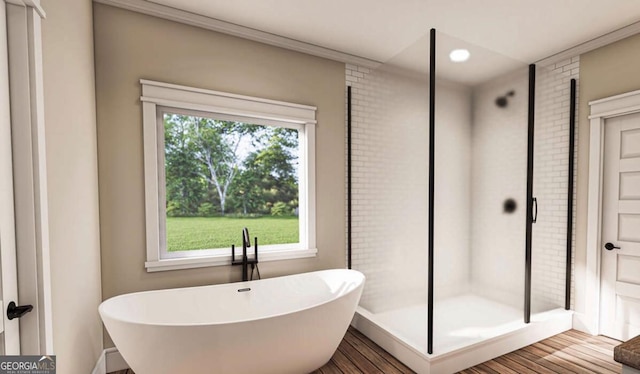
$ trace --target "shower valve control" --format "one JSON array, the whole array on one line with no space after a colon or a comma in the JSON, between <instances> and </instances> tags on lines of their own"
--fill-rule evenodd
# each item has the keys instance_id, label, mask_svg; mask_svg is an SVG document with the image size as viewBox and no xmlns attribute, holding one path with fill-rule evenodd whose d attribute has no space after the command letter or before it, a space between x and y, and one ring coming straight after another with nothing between
<instances>
[{"instance_id":1,"label":"shower valve control","mask_svg":"<svg viewBox=\"0 0 640 374\"><path fill-rule=\"evenodd\" d=\"M614 249L620 249L620 247L613 246L615 245L609 242L607 243L606 243L604 247L605 247L605 249L610 251Z\"/></svg>"}]
</instances>

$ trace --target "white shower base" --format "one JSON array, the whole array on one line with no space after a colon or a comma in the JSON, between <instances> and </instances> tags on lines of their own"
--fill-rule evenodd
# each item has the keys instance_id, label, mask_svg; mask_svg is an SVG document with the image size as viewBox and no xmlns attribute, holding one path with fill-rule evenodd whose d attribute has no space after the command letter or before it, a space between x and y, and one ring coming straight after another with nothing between
<instances>
[{"instance_id":1,"label":"white shower base","mask_svg":"<svg viewBox=\"0 0 640 374\"><path fill-rule=\"evenodd\" d=\"M558 309L532 315L530 324L524 324L522 310L471 294L467 294L442 300L436 301L434 312L434 354L428 356L427 351L426 304L421 304L374 314L358 306L352 325L418 373L453 373L570 329L572 324L572 312Z\"/></svg>"}]
</instances>

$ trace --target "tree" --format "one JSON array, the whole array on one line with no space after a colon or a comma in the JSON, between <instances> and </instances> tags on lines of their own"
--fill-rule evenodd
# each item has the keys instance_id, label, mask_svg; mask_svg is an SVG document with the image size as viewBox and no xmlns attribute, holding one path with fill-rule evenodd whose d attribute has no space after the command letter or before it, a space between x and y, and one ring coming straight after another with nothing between
<instances>
[{"instance_id":1,"label":"tree","mask_svg":"<svg viewBox=\"0 0 640 374\"><path fill-rule=\"evenodd\" d=\"M222 121L200 117L189 117L191 122L193 133L193 142L195 146L194 156L203 164L200 175L215 187L220 199L220 210L223 216L226 211L226 201L229 188L238 172L238 167L242 161L238 154L238 150L244 138L255 131L252 126L240 122Z\"/></svg>"},{"instance_id":2,"label":"tree","mask_svg":"<svg viewBox=\"0 0 640 374\"><path fill-rule=\"evenodd\" d=\"M211 215L217 213L225 214L230 211L238 213L289 214L293 212L298 203L297 168L298 131L291 129L217 120L204 117L166 114L164 119L165 125L165 161L168 215L179 216ZM272 209L277 203L278 209Z\"/></svg>"},{"instance_id":3,"label":"tree","mask_svg":"<svg viewBox=\"0 0 640 374\"><path fill-rule=\"evenodd\" d=\"M296 130L284 128L268 128L259 135L262 146L248 156L243 164L244 174L250 175L254 183L258 185L259 189L252 189L252 193L261 195L257 198L261 203L260 212L270 214L274 205L279 202L287 203L291 214L295 208L298 200L297 169L298 158L294 151L298 149L298 134ZM277 211L282 215L282 207Z\"/></svg>"},{"instance_id":4,"label":"tree","mask_svg":"<svg viewBox=\"0 0 640 374\"><path fill-rule=\"evenodd\" d=\"M245 215L252 213L258 213L261 205L262 195L262 191L260 185L260 178L254 170L243 168L241 169L237 177L232 185L231 194L231 203L236 212L240 212Z\"/></svg>"},{"instance_id":5,"label":"tree","mask_svg":"<svg viewBox=\"0 0 640 374\"><path fill-rule=\"evenodd\" d=\"M192 156L195 148L191 138L191 132L185 116L165 115L164 121L165 129L164 133L165 143L165 161L167 214L171 216L187 216L195 214L207 189L206 181L200 177L200 163Z\"/></svg>"}]
</instances>

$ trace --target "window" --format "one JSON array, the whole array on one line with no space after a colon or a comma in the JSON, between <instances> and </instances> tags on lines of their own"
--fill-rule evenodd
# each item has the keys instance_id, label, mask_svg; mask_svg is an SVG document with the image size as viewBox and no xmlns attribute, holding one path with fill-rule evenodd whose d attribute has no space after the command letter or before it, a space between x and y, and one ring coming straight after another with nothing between
<instances>
[{"instance_id":1,"label":"window","mask_svg":"<svg viewBox=\"0 0 640 374\"><path fill-rule=\"evenodd\" d=\"M252 237L258 237L261 261L315 256L315 111L314 107L141 80L144 130L147 261L145 265L148 271L168 270L231 264L231 244L241 247L241 229L247 226Z\"/></svg>"}]
</instances>

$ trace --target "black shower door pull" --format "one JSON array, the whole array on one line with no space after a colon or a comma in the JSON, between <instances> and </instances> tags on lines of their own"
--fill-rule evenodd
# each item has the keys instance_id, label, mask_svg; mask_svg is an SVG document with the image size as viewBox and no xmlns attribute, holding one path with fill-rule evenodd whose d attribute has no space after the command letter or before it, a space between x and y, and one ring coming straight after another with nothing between
<instances>
[{"instance_id":1,"label":"black shower door pull","mask_svg":"<svg viewBox=\"0 0 640 374\"><path fill-rule=\"evenodd\" d=\"M533 197L532 200L533 206L532 219L532 223L536 223L537 219L538 211L537 197Z\"/></svg>"}]
</instances>

